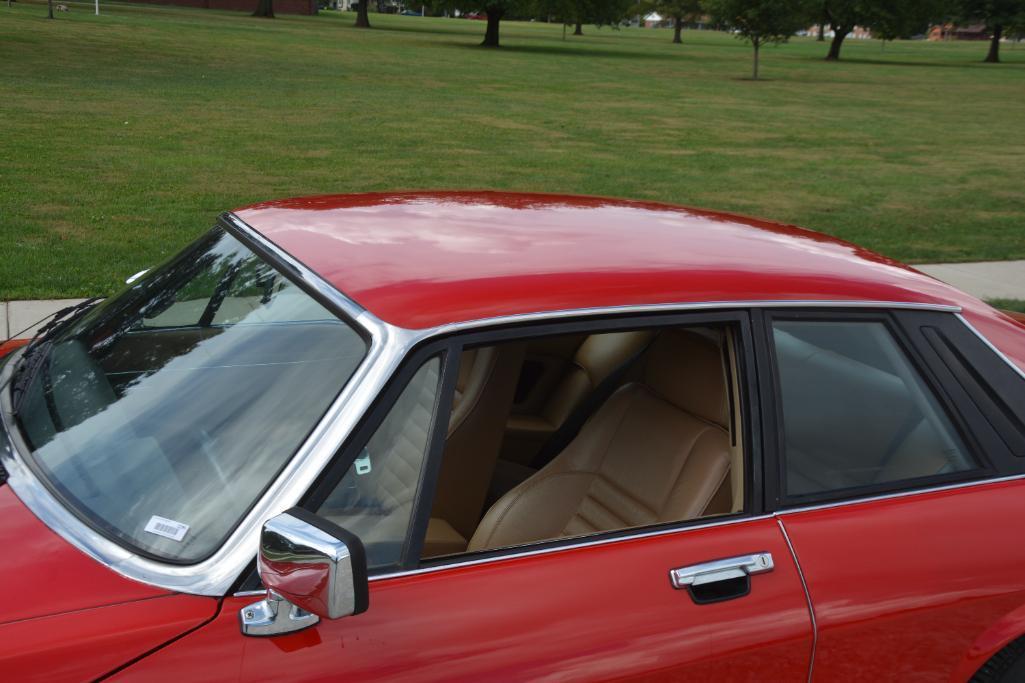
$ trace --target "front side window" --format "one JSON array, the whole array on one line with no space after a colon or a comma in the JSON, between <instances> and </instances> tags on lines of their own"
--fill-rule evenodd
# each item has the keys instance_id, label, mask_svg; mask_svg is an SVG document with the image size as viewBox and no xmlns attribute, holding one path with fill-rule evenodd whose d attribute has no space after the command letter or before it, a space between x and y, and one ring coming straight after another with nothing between
<instances>
[{"instance_id":1,"label":"front side window","mask_svg":"<svg viewBox=\"0 0 1025 683\"><path fill-rule=\"evenodd\" d=\"M797 496L878 485L975 469L975 464L946 414L882 321L798 321L776 320L772 325L782 402L785 449L785 488L788 495Z\"/></svg>"},{"instance_id":2,"label":"front side window","mask_svg":"<svg viewBox=\"0 0 1025 683\"><path fill-rule=\"evenodd\" d=\"M30 463L60 498L84 519L131 548L174 562L196 562L212 554L290 459L358 367L366 352L366 343L349 324L343 322L229 233L216 228L180 255L58 333L27 387L15 416L31 449Z\"/></svg>"},{"instance_id":3,"label":"front side window","mask_svg":"<svg viewBox=\"0 0 1025 683\"><path fill-rule=\"evenodd\" d=\"M366 551L368 568L373 569L396 564L400 561L407 538L417 492L420 484L435 413L440 373L440 357L434 357L421 366L409 382L345 475L316 512L360 537Z\"/></svg>"}]
</instances>

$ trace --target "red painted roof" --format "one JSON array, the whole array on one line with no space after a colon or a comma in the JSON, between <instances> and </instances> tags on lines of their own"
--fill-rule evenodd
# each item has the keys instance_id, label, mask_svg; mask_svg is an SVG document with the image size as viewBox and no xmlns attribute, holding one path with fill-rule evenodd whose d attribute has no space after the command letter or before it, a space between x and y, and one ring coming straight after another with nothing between
<instances>
[{"instance_id":1,"label":"red painted roof","mask_svg":"<svg viewBox=\"0 0 1025 683\"><path fill-rule=\"evenodd\" d=\"M235 211L239 217L381 319L403 327L418 328L491 317L554 310L656 303L767 300L862 300L973 305L975 300L940 282L889 259L819 233L750 218L661 204L588 197L482 192L427 192L324 196L260 203Z\"/></svg>"}]
</instances>

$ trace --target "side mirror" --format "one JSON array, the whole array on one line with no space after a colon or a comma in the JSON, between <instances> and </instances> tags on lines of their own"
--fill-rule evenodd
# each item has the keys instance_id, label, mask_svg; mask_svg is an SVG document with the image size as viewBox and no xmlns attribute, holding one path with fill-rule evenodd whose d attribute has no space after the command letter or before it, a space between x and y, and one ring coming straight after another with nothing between
<instances>
[{"instance_id":1,"label":"side mirror","mask_svg":"<svg viewBox=\"0 0 1025 683\"><path fill-rule=\"evenodd\" d=\"M268 594L265 599L242 609L240 615L242 632L246 635L263 636L291 633L316 624L322 618L333 619L365 612L368 606L368 584L365 552L360 539L332 522L300 508L293 508L265 522L261 535L258 559L258 571Z\"/></svg>"}]
</instances>

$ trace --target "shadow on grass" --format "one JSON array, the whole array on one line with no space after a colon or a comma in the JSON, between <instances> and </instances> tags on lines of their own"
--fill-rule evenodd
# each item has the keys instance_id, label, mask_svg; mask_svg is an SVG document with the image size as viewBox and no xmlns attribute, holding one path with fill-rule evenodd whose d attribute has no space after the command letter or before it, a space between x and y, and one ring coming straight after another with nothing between
<instances>
[{"instance_id":1,"label":"shadow on grass","mask_svg":"<svg viewBox=\"0 0 1025 683\"><path fill-rule=\"evenodd\" d=\"M662 54L600 48L583 46L579 44L553 45L524 45L503 43L499 50L488 50L491 52L501 54L530 54L556 56L571 56L654 61L679 61L689 59L688 55ZM478 42L449 41L437 43L438 45L453 48L463 48L482 49Z\"/></svg>"},{"instance_id":2,"label":"shadow on grass","mask_svg":"<svg viewBox=\"0 0 1025 683\"><path fill-rule=\"evenodd\" d=\"M975 61L953 62L918 61L854 58L843 58L836 63L842 65L859 65L882 66L914 67L949 68L959 69L978 68L1025 67L1025 62L1004 62L995 65L982 62L981 58ZM816 61L816 58L810 58L806 61ZM818 61L827 62L822 57Z\"/></svg>"}]
</instances>

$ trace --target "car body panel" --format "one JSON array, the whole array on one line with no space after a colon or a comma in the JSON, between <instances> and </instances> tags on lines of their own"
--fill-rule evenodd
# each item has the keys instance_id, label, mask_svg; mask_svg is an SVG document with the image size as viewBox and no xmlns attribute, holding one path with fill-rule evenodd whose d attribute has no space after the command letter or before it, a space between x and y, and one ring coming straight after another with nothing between
<instances>
[{"instance_id":1,"label":"car body panel","mask_svg":"<svg viewBox=\"0 0 1025 683\"><path fill-rule=\"evenodd\" d=\"M439 192L327 196L268 202L237 210L234 214L380 318L401 327L420 328L484 318L569 309L681 302L816 299L898 301L957 304L958 291L895 261L822 234L772 222L657 203L537 194Z\"/></svg>"},{"instance_id":2,"label":"car body panel","mask_svg":"<svg viewBox=\"0 0 1025 683\"><path fill-rule=\"evenodd\" d=\"M802 569L816 616L818 632L814 669L815 677L822 680L880 679L939 680L959 671L954 680L968 677L991 655L1022 633L1025 601L1025 545L1020 542L1021 523L1025 515L1025 478L781 514L782 519Z\"/></svg>"},{"instance_id":3,"label":"car body panel","mask_svg":"<svg viewBox=\"0 0 1025 683\"><path fill-rule=\"evenodd\" d=\"M46 526L19 500L10 487L0 485L0 546L6 550L0 557L0 582L4 587L5 596L0 611L0 624L168 595L167 590L143 584L124 577L78 550Z\"/></svg>"},{"instance_id":4,"label":"car body panel","mask_svg":"<svg viewBox=\"0 0 1025 683\"><path fill-rule=\"evenodd\" d=\"M123 671L116 680L144 680L158 671L174 668L193 680L336 680L342 674L354 680L545 680L576 681L615 680L757 680L771 670L776 680L805 681L813 643L810 616L802 584L783 535L771 517L628 540L372 581L369 610L364 614L321 624L293 635L245 639L241 672L232 666L241 640L237 611L255 600L254 596L227 598L216 621ZM713 604L695 605L686 591L671 588L668 571L673 568L762 550L773 553L775 569L752 577L749 595Z\"/></svg>"},{"instance_id":5,"label":"car body panel","mask_svg":"<svg viewBox=\"0 0 1025 683\"><path fill-rule=\"evenodd\" d=\"M216 599L177 594L126 602L9 623L0 626L0 668L6 681L45 680L55 682L92 680L116 669L202 624L216 614L218 603ZM79 581L71 585L84 594L93 593L91 584Z\"/></svg>"}]
</instances>

